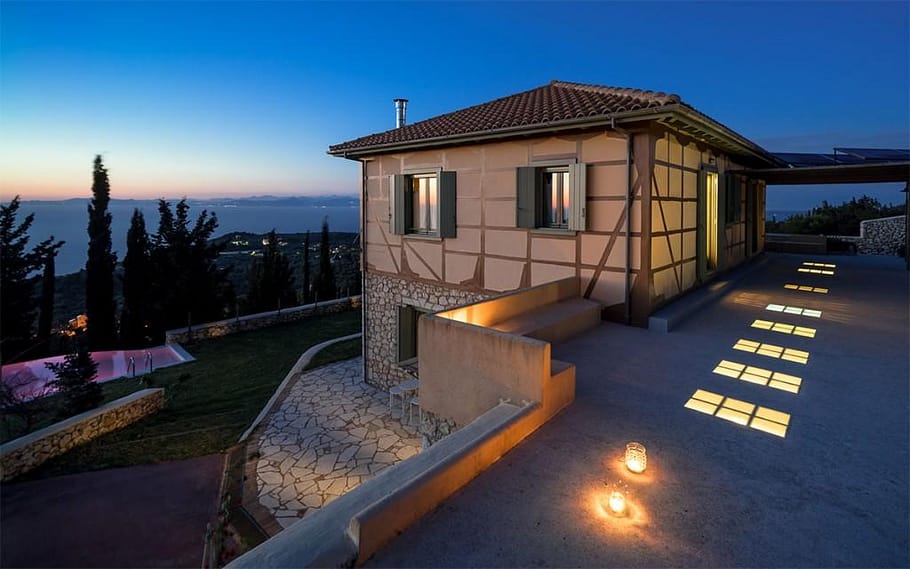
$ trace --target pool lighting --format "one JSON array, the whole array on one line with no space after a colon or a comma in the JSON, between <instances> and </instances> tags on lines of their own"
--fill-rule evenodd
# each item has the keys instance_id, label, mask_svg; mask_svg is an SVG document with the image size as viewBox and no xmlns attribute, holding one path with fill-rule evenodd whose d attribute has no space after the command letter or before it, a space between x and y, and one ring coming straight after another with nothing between
<instances>
[{"instance_id":1,"label":"pool lighting","mask_svg":"<svg viewBox=\"0 0 910 569\"><path fill-rule=\"evenodd\" d=\"M784 438L789 427L790 415L785 413L707 391L698 389L686 403L685 407L702 413L714 416L744 426Z\"/></svg>"},{"instance_id":2,"label":"pool lighting","mask_svg":"<svg viewBox=\"0 0 910 569\"><path fill-rule=\"evenodd\" d=\"M808 286L809 285L785 284L783 288L790 290L794 290L806 292L810 292L822 294L828 294L829 290L828 288Z\"/></svg>"},{"instance_id":3,"label":"pool lighting","mask_svg":"<svg viewBox=\"0 0 910 569\"><path fill-rule=\"evenodd\" d=\"M791 306L776 304L767 304L766 310L783 313L804 316L816 318L820 318L822 314L820 310Z\"/></svg>"},{"instance_id":4,"label":"pool lighting","mask_svg":"<svg viewBox=\"0 0 910 569\"><path fill-rule=\"evenodd\" d=\"M736 379L793 393L798 393L801 385L801 378L788 374L726 360L721 360L714 369L713 373Z\"/></svg>"},{"instance_id":5,"label":"pool lighting","mask_svg":"<svg viewBox=\"0 0 910 569\"><path fill-rule=\"evenodd\" d=\"M757 319L750 326L754 328L811 338L814 338L817 330L813 328L797 326L789 324Z\"/></svg>"},{"instance_id":6,"label":"pool lighting","mask_svg":"<svg viewBox=\"0 0 910 569\"><path fill-rule=\"evenodd\" d=\"M647 455L645 446L637 442L630 442L626 444L625 457L625 464L628 470L635 473L641 473L645 471L647 464Z\"/></svg>"}]
</instances>

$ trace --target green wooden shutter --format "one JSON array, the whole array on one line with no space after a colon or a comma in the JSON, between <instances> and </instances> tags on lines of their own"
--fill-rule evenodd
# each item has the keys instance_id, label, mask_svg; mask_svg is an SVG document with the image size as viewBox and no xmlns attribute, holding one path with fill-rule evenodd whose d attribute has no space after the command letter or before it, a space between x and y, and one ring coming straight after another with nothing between
<instances>
[{"instance_id":1,"label":"green wooden shutter","mask_svg":"<svg viewBox=\"0 0 910 569\"><path fill-rule=\"evenodd\" d=\"M439 177L439 206L438 210L439 220L438 226L439 230L439 236L443 238L452 238L456 237L456 205L457 201L456 182L456 172L452 171L442 171Z\"/></svg>"},{"instance_id":2,"label":"green wooden shutter","mask_svg":"<svg viewBox=\"0 0 910 569\"><path fill-rule=\"evenodd\" d=\"M398 306L398 326L397 357L399 362L405 361L416 357L417 353L417 335L416 322L417 314L415 308L410 306Z\"/></svg>"},{"instance_id":3,"label":"green wooden shutter","mask_svg":"<svg viewBox=\"0 0 910 569\"><path fill-rule=\"evenodd\" d=\"M697 193L697 229L696 233L697 243L697 275L699 280L703 281L707 274L707 222L706 218L707 182L706 170L701 169L698 174Z\"/></svg>"},{"instance_id":4,"label":"green wooden shutter","mask_svg":"<svg viewBox=\"0 0 910 569\"><path fill-rule=\"evenodd\" d=\"M533 167L519 167L517 170L517 199L516 222L518 227L529 228L533 228L537 227L538 221L538 203L536 187L537 185L537 169Z\"/></svg>"},{"instance_id":5,"label":"green wooden shutter","mask_svg":"<svg viewBox=\"0 0 910 569\"><path fill-rule=\"evenodd\" d=\"M392 175L390 179L390 230L393 234L397 234L401 235L405 234L410 220L409 212L411 208L410 194L408 184L411 178L406 175Z\"/></svg>"},{"instance_id":6,"label":"green wooden shutter","mask_svg":"<svg viewBox=\"0 0 910 569\"><path fill-rule=\"evenodd\" d=\"M569 165L570 192L570 211L568 223L568 229L574 231L585 231L586 227L586 164L582 163L578 163Z\"/></svg>"}]
</instances>

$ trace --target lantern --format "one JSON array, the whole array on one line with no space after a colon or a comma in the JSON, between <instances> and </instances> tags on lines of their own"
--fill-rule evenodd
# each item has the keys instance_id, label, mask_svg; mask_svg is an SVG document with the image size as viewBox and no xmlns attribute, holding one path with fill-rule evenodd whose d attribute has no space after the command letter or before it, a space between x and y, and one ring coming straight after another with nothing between
<instances>
[{"instance_id":1,"label":"lantern","mask_svg":"<svg viewBox=\"0 0 910 569\"><path fill-rule=\"evenodd\" d=\"M641 444L637 442L630 442L626 445L625 456L625 464L628 469L629 470L635 473L641 473L645 471L647 464L647 459L646 448Z\"/></svg>"},{"instance_id":2,"label":"lantern","mask_svg":"<svg viewBox=\"0 0 910 569\"><path fill-rule=\"evenodd\" d=\"M613 490L610 494L607 503L610 512L618 516L624 515L626 511L626 500L624 494L618 490Z\"/></svg>"}]
</instances>

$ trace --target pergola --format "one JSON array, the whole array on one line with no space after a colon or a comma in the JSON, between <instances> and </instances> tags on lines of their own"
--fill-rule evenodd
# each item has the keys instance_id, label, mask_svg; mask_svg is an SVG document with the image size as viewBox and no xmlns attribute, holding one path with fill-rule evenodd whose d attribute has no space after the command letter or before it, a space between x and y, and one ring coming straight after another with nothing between
<instances>
[{"instance_id":1,"label":"pergola","mask_svg":"<svg viewBox=\"0 0 910 569\"><path fill-rule=\"evenodd\" d=\"M787 166L773 168L744 170L739 173L747 176L764 180L767 185L793 185L904 182L906 231L905 246L905 259L910 270L910 182L910 149L889 149L835 148L832 154L818 153L773 153L773 155Z\"/></svg>"}]
</instances>

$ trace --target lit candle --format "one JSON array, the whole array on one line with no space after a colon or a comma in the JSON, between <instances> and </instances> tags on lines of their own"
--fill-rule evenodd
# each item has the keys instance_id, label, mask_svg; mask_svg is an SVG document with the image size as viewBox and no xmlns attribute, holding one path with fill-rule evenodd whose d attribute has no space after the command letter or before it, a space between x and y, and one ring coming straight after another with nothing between
<instances>
[{"instance_id":1,"label":"lit candle","mask_svg":"<svg viewBox=\"0 0 910 569\"><path fill-rule=\"evenodd\" d=\"M609 509L616 515L620 515L624 513L626 508L626 502L625 497L622 492L615 490L610 494L608 502Z\"/></svg>"},{"instance_id":2,"label":"lit candle","mask_svg":"<svg viewBox=\"0 0 910 569\"><path fill-rule=\"evenodd\" d=\"M625 458L626 467L631 471L635 473L642 473L646 469L647 461L647 456L645 446L636 442L631 442L626 445Z\"/></svg>"}]
</instances>

